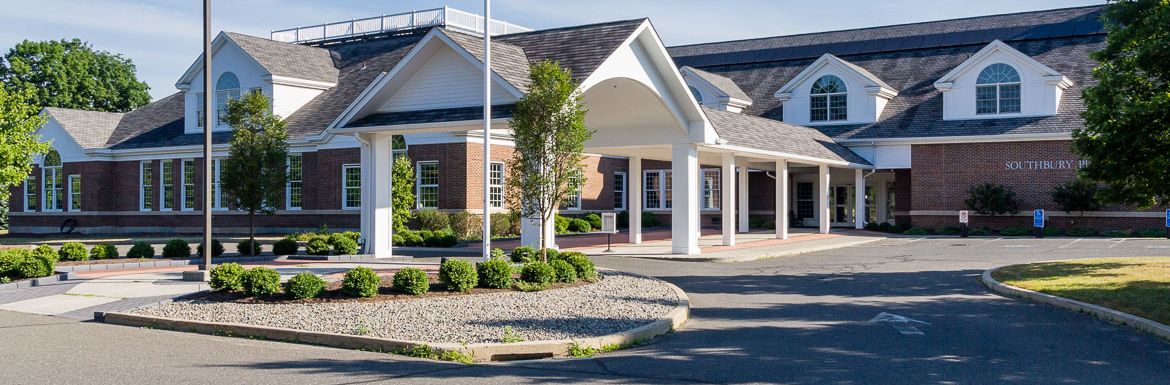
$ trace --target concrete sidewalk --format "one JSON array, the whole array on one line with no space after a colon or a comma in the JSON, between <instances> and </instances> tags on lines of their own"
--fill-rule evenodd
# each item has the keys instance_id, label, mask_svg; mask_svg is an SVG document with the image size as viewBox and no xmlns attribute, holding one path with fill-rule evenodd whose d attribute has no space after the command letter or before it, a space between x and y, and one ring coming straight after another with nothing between
<instances>
[{"instance_id":1,"label":"concrete sidewalk","mask_svg":"<svg viewBox=\"0 0 1170 385\"><path fill-rule=\"evenodd\" d=\"M795 229L787 240L776 239L773 231L767 231L736 234L737 245L731 246L722 246L722 235L716 234L703 236L698 240L702 254L671 254L671 240L647 242L637 245L625 243L613 245L612 251L606 252L606 246L562 249L566 251L578 251L590 256L614 256L697 262L740 262L794 255L853 246L881 240L886 238L865 232L840 231L829 234L818 234L807 230Z\"/></svg>"}]
</instances>

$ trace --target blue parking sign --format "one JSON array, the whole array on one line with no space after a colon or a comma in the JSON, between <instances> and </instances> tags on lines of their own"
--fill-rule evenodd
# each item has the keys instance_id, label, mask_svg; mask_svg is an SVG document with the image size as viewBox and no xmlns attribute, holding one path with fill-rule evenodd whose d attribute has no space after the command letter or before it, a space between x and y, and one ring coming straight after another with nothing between
<instances>
[{"instance_id":1,"label":"blue parking sign","mask_svg":"<svg viewBox=\"0 0 1170 385\"><path fill-rule=\"evenodd\" d=\"M1166 227L1170 228L1170 209L1167 209L1166 212Z\"/></svg>"},{"instance_id":2,"label":"blue parking sign","mask_svg":"<svg viewBox=\"0 0 1170 385\"><path fill-rule=\"evenodd\" d=\"M1044 210L1034 210L1034 227L1040 228L1044 227L1044 217L1045 215ZM1170 212L1170 210L1167 211ZM1170 221L1167 222L1170 223Z\"/></svg>"}]
</instances>

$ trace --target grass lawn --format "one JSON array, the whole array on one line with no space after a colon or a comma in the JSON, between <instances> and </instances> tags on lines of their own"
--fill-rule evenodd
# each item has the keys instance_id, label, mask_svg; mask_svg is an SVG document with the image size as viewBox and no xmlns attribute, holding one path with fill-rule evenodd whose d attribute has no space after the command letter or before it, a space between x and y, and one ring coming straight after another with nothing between
<instances>
[{"instance_id":1,"label":"grass lawn","mask_svg":"<svg viewBox=\"0 0 1170 385\"><path fill-rule=\"evenodd\" d=\"M1009 285L1107 307L1170 325L1170 257L1141 257L1137 258L1108 258L1020 265L1003 268L992 273L993 278Z\"/></svg>"}]
</instances>

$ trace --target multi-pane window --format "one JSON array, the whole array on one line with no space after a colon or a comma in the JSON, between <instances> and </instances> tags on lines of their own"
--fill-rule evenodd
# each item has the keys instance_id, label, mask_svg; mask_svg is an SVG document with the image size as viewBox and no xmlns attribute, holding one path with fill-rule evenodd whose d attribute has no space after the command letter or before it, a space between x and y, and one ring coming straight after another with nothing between
<instances>
[{"instance_id":1,"label":"multi-pane window","mask_svg":"<svg viewBox=\"0 0 1170 385\"><path fill-rule=\"evenodd\" d=\"M815 122L832 121L840 121L848 119L847 96L847 89L845 83L838 77L831 75L827 75L820 78L813 84L810 94L810 120Z\"/></svg>"},{"instance_id":2,"label":"multi-pane window","mask_svg":"<svg viewBox=\"0 0 1170 385\"><path fill-rule=\"evenodd\" d=\"M401 157L406 157L408 148L404 136L400 135L393 135L391 139L392 147L392 156L395 161Z\"/></svg>"},{"instance_id":3,"label":"multi-pane window","mask_svg":"<svg viewBox=\"0 0 1170 385\"><path fill-rule=\"evenodd\" d=\"M343 165L343 209L356 209L361 207L362 183L362 178L360 165Z\"/></svg>"},{"instance_id":4,"label":"multi-pane window","mask_svg":"<svg viewBox=\"0 0 1170 385\"><path fill-rule=\"evenodd\" d=\"M226 114L226 109L228 100L240 98L240 83L237 76L230 72L226 72L220 76L216 86L216 98L217 126L223 125Z\"/></svg>"},{"instance_id":5,"label":"multi-pane window","mask_svg":"<svg viewBox=\"0 0 1170 385\"><path fill-rule=\"evenodd\" d=\"M427 162L417 162L417 204L418 208L423 209L429 208L433 209L438 208L439 198L439 166L438 162L431 161Z\"/></svg>"},{"instance_id":6,"label":"multi-pane window","mask_svg":"<svg viewBox=\"0 0 1170 385\"><path fill-rule=\"evenodd\" d=\"M703 179L702 177L703 209L719 209L720 207L721 194L720 175L720 170L702 170Z\"/></svg>"},{"instance_id":7,"label":"multi-pane window","mask_svg":"<svg viewBox=\"0 0 1170 385\"><path fill-rule=\"evenodd\" d=\"M302 180L303 176L302 163L302 154L291 154L287 160L287 172L286 199L286 209L293 210L298 210L302 208Z\"/></svg>"},{"instance_id":8,"label":"multi-pane window","mask_svg":"<svg viewBox=\"0 0 1170 385\"><path fill-rule=\"evenodd\" d=\"M580 185L581 175L579 170L569 177L571 184L578 184L575 193L568 194L562 202L560 206L562 209L571 210L581 210L582 197L581 190L583 186Z\"/></svg>"},{"instance_id":9,"label":"multi-pane window","mask_svg":"<svg viewBox=\"0 0 1170 385\"><path fill-rule=\"evenodd\" d=\"M196 93L196 102L197 104L196 109L197 119L196 121L197 127L204 127L205 117L205 103L204 94L200 93Z\"/></svg>"},{"instance_id":10,"label":"multi-pane window","mask_svg":"<svg viewBox=\"0 0 1170 385\"><path fill-rule=\"evenodd\" d=\"M44 197L44 204L43 211L62 211L64 207L63 199L64 179L61 160L58 152L51 148L47 154L46 154L42 163L42 173Z\"/></svg>"},{"instance_id":11,"label":"multi-pane window","mask_svg":"<svg viewBox=\"0 0 1170 385\"><path fill-rule=\"evenodd\" d=\"M615 172L613 181L614 201L614 210L624 210L626 207L626 172Z\"/></svg>"},{"instance_id":12,"label":"multi-pane window","mask_svg":"<svg viewBox=\"0 0 1170 385\"><path fill-rule=\"evenodd\" d=\"M151 161L142 161L140 164L140 210L145 211L149 211L153 209L153 195L154 191L153 186L153 171Z\"/></svg>"},{"instance_id":13,"label":"multi-pane window","mask_svg":"<svg viewBox=\"0 0 1170 385\"><path fill-rule=\"evenodd\" d=\"M71 175L68 177L69 187L69 211L81 211L82 192L81 177L80 175Z\"/></svg>"},{"instance_id":14,"label":"multi-pane window","mask_svg":"<svg viewBox=\"0 0 1170 385\"><path fill-rule=\"evenodd\" d=\"M996 114L1019 113L1021 108L1020 76L1014 68L1006 64L996 63L990 65L981 71L976 82L976 114Z\"/></svg>"},{"instance_id":15,"label":"multi-pane window","mask_svg":"<svg viewBox=\"0 0 1170 385\"><path fill-rule=\"evenodd\" d=\"M194 210L195 206L195 185L194 178L195 176L194 161L190 159L184 159L182 162L182 173L181 177L182 185L182 202L183 200L182 210Z\"/></svg>"},{"instance_id":16,"label":"multi-pane window","mask_svg":"<svg viewBox=\"0 0 1170 385\"><path fill-rule=\"evenodd\" d=\"M36 190L37 182L36 176L30 175L25 182L25 212L36 212L38 194Z\"/></svg>"},{"instance_id":17,"label":"multi-pane window","mask_svg":"<svg viewBox=\"0 0 1170 385\"><path fill-rule=\"evenodd\" d=\"M490 164L489 197L489 203L491 208L502 208L504 205L504 163L494 162Z\"/></svg>"},{"instance_id":18,"label":"multi-pane window","mask_svg":"<svg viewBox=\"0 0 1170 385\"><path fill-rule=\"evenodd\" d=\"M212 186L211 184L212 192L212 209L221 209L225 206L222 205L222 196L220 180L221 159L213 159Z\"/></svg>"},{"instance_id":19,"label":"multi-pane window","mask_svg":"<svg viewBox=\"0 0 1170 385\"><path fill-rule=\"evenodd\" d=\"M813 218L815 212L814 203L813 183L805 182L796 183L796 213L798 218Z\"/></svg>"},{"instance_id":20,"label":"multi-pane window","mask_svg":"<svg viewBox=\"0 0 1170 385\"><path fill-rule=\"evenodd\" d=\"M672 190L673 186L672 175L672 171L668 170L663 170L664 178L663 177L664 182L662 186L663 188L664 204L664 208L668 209L672 208Z\"/></svg>"},{"instance_id":21,"label":"multi-pane window","mask_svg":"<svg viewBox=\"0 0 1170 385\"><path fill-rule=\"evenodd\" d=\"M173 161L169 160L162 160L160 173L161 177L161 193L162 205L161 209L168 212L174 208L175 198L173 171Z\"/></svg>"},{"instance_id":22,"label":"multi-pane window","mask_svg":"<svg viewBox=\"0 0 1170 385\"><path fill-rule=\"evenodd\" d=\"M877 186L866 186L865 191L864 203L865 207L865 217L864 221L867 223L877 223L877 198L878 190Z\"/></svg>"},{"instance_id":23,"label":"multi-pane window","mask_svg":"<svg viewBox=\"0 0 1170 385\"><path fill-rule=\"evenodd\" d=\"M670 170L650 170L644 172L644 183L645 189L644 193L644 209L670 209L672 206L672 178Z\"/></svg>"}]
</instances>

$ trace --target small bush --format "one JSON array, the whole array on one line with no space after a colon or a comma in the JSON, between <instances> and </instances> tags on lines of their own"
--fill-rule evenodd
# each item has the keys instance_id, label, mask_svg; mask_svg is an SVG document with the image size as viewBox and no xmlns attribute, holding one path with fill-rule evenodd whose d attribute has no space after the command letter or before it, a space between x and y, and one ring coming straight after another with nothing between
<instances>
[{"instance_id":1,"label":"small bush","mask_svg":"<svg viewBox=\"0 0 1170 385\"><path fill-rule=\"evenodd\" d=\"M1145 238L1157 238L1164 237L1168 234L1165 229L1143 229L1137 232L1137 236Z\"/></svg>"},{"instance_id":2,"label":"small bush","mask_svg":"<svg viewBox=\"0 0 1170 385\"><path fill-rule=\"evenodd\" d=\"M1007 236L1020 236L1027 235L1031 233L1028 229L1022 228L1005 228L1000 231L1000 235Z\"/></svg>"},{"instance_id":3,"label":"small bush","mask_svg":"<svg viewBox=\"0 0 1170 385\"><path fill-rule=\"evenodd\" d=\"M190 257L191 249L187 241L176 238L168 241L163 250L163 256L167 258L186 258Z\"/></svg>"},{"instance_id":4,"label":"small bush","mask_svg":"<svg viewBox=\"0 0 1170 385\"><path fill-rule=\"evenodd\" d=\"M557 260L565 260L568 258L573 256L586 257L585 253L571 251L562 253L556 252L554 258L554 254L550 254L549 261L550 262ZM555 252L555 250L551 250L549 251Z\"/></svg>"},{"instance_id":5,"label":"small bush","mask_svg":"<svg viewBox=\"0 0 1170 385\"><path fill-rule=\"evenodd\" d=\"M559 252L555 249L543 249L537 251L536 256L536 261L541 261L541 251L545 252L544 253L545 262L555 260L560 258Z\"/></svg>"},{"instance_id":6,"label":"small bush","mask_svg":"<svg viewBox=\"0 0 1170 385\"><path fill-rule=\"evenodd\" d=\"M511 265L507 261L500 259L493 259L477 264L477 270L478 280L480 286L490 288L505 289L511 287L513 282Z\"/></svg>"},{"instance_id":7,"label":"small bush","mask_svg":"<svg viewBox=\"0 0 1170 385\"><path fill-rule=\"evenodd\" d=\"M32 250L32 256L39 256L51 259L51 260L56 261L59 257L58 251L53 250L52 246L46 245L40 245Z\"/></svg>"},{"instance_id":8,"label":"small bush","mask_svg":"<svg viewBox=\"0 0 1170 385\"><path fill-rule=\"evenodd\" d=\"M449 291L466 292L477 286L478 281L478 277L472 264L463 260L449 260L441 264L439 271L439 278Z\"/></svg>"},{"instance_id":9,"label":"small bush","mask_svg":"<svg viewBox=\"0 0 1170 385\"><path fill-rule=\"evenodd\" d=\"M255 267L245 271L241 278L241 283L243 287L245 295L252 296L276 294L280 289L280 277L279 273L272 269L264 267Z\"/></svg>"},{"instance_id":10,"label":"small bush","mask_svg":"<svg viewBox=\"0 0 1170 385\"><path fill-rule=\"evenodd\" d=\"M248 256L259 255L261 252L261 244L257 241L249 239L245 239L237 244L237 251L242 255Z\"/></svg>"},{"instance_id":11,"label":"small bush","mask_svg":"<svg viewBox=\"0 0 1170 385\"><path fill-rule=\"evenodd\" d=\"M548 263L540 262L534 262L526 265L521 269L521 281L529 283L537 283L547 285L555 281L556 279L556 272Z\"/></svg>"},{"instance_id":12,"label":"small bush","mask_svg":"<svg viewBox=\"0 0 1170 385\"><path fill-rule=\"evenodd\" d=\"M220 240L213 238L211 242L211 254L213 258L220 257L225 252L225 248ZM201 242L197 247L196 254L201 257L205 257L204 250L204 246Z\"/></svg>"},{"instance_id":13,"label":"small bush","mask_svg":"<svg viewBox=\"0 0 1170 385\"><path fill-rule=\"evenodd\" d=\"M427 247L454 247L458 242L458 238L453 234L445 234L441 232L431 233L430 237L424 239L423 245Z\"/></svg>"},{"instance_id":14,"label":"small bush","mask_svg":"<svg viewBox=\"0 0 1170 385\"><path fill-rule=\"evenodd\" d=\"M880 225L876 222L867 222L864 227L865 230L872 231L880 231Z\"/></svg>"},{"instance_id":15,"label":"small bush","mask_svg":"<svg viewBox=\"0 0 1170 385\"><path fill-rule=\"evenodd\" d=\"M62 261L83 261L89 259L89 252L83 244L74 242L66 243L58 250L58 259Z\"/></svg>"},{"instance_id":16,"label":"small bush","mask_svg":"<svg viewBox=\"0 0 1170 385\"><path fill-rule=\"evenodd\" d=\"M1103 231L1101 234L1102 236L1112 238L1124 238L1131 237L1134 231L1126 229L1128 230L1113 230Z\"/></svg>"},{"instance_id":17,"label":"small bush","mask_svg":"<svg viewBox=\"0 0 1170 385\"><path fill-rule=\"evenodd\" d=\"M927 235L934 230L933 229L924 227L915 227L917 228L912 228L904 231L902 234L909 235Z\"/></svg>"},{"instance_id":18,"label":"small bush","mask_svg":"<svg viewBox=\"0 0 1170 385\"><path fill-rule=\"evenodd\" d=\"M1064 231L1061 229L1053 227L1045 227L1043 230L1043 235L1046 236L1060 236L1064 234Z\"/></svg>"},{"instance_id":19,"label":"small bush","mask_svg":"<svg viewBox=\"0 0 1170 385\"><path fill-rule=\"evenodd\" d=\"M589 223L592 229L601 229L602 225L602 219L600 215L593 213L591 213L584 216L584 220Z\"/></svg>"},{"instance_id":20,"label":"small bush","mask_svg":"<svg viewBox=\"0 0 1170 385\"><path fill-rule=\"evenodd\" d=\"M127 254L127 258L153 258L155 254L155 251L152 245L148 243L143 241L139 241L134 244Z\"/></svg>"},{"instance_id":21,"label":"small bush","mask_svg":"<svg viewBox=\"0 0 1170 385\"><path fill-rule=\"evenodd\" d=\"M1075 228L1067 231L1067 235L1075 237L1085 237L1092 236L1097 233L1095 230L1084 228Z\"/></svg>"},{"instance_id":22,"label":"small bush","mask_svg":"<svg viewBox=\"0 0 1170 385\"><path fill-rule=\"evenodd\" d=\"M492 214L490 218L491 234L494 237L506 237L511 235L511 220L507 214Z\"/></svg>"},{"instance_id":23,"label":"small bush","mask_svg":"<svg viewBox=\"0 0 1170 385\"><path fill-rule=\"evenodd\" d=\"M458 239L466 239L471 236L478 233L482 230L482 222L481 217L477 216L465 211L461 211L449 216L450 228Z\"/></svg>"},{"instance_id":24,"label":"small bush","mask_svg":"<svg viewBox=\"0 0 1170 385\"><path fill-rule=\"evenodd\" d=\"M951 226L944 226L946 227L939 228L936 232L936 234L943 235L952 235L956 234L960 232L960 228Z\"/></svg>"},{"instance_id":25,"label":"small bush","mask_svg":"<svg viewBox=\"0 0 1170 385\"><path fill-rule=\"evenodd\" d=\"M394 289L399 292L414 295L420 295L426 293L429 288L429 279L426 273L422 269L408 267L400 270L394 274L392 285Z\"/></svg>"},{"instance_id":26,"label":"small bush","mask_svg":"<svg viewBox=\"0 0 1170 385\"><path fill-rule=\"evenodd\" d=\"M342 292L350 296L357 297L372 297L377 294L381 279L372 269L360 266L347 272L343 279L342 288Z\"/></svg>"},{"instance_id":27,"label":"small bush","mask_svg":"<svg viewBox=\"0 0 1170 385\"><path fill-rule=\"evenodd\" d=\"M15 270L18 276L24 278L36 278L45 277L53 274L55 269L56 253L50 258L43 254L33 254L27 257L21 259Z\"/></svg>"},{"instance_id":28,"label":"small bush","mask_svg":"<svg viewBox=\"0 0 1170 385\"><path fill-rule=\"evenodd\" d=\"M557 282L572 283L576 282L577 278L576 269L566 261L562 260L554 260L549 262L549 264L553 269L555 273L555 279Z\"/></svg>"},{"instance_id":29,"label":"small bush","mask_svg":"<svg viewBox=\"0 0 1170 385\"><path fill-rule=\"evenodd\" d=\"M883 222L879 224L878 225L878 231L886 232L890 232L894 231L895 227L892 223L887 222Z\"/></svg>"},{"instance_id":30,"label":"small bush","mask_svg":"<svg viewBox=\"0 0 1170 385\"><path fill-rule=\"evenodd\" d=\"M433 231L424 229L417 232L417 235L423 239L423 244L428 239L433 237L434 236L434 232Z\"/></svg>"},{"instance_id":31,"label":"small bush","mask_svg":"<svg viewBox=\"0 0 1170 385\"><path fill-rule=\"evenodd\" d=\"M395 246L404 246L405 242L405 238L400 234L393 234L392 237L392 244Z\"/></svg>"},{"instance_id":32,"label":"small bush","mask_svg":"<svg viewBox=\"0 0 1170 385\"><path fill-rule=\"evenodd\" d=\"M334 241L333 248L334 254L339 255L352 255L357 254L358 250L358 246L356 242L348 237L342 237Z\"/></svg>"},{"instance_id":33,"label":"small bush","mask_svg":"<svg viewBox=\"0 0 1170 385\"><path fill-rule=\"evenodd\" d=\"M357 243L361 237L361 233L360 232L350 231L346 231L338 234L353 241Z\"/></svg>"},{"instance_id":34,"label":"small bush","mask_svg":"<svg viewBox=\"0 0 1170 385\"><path fill-rule=\"evenodd\" d=\"M16 249L9 249L7 250L0 250L0 277L6 277L17 276L16 269L24 259L29 257L30 254L28 250Z\"/></svg>"},{"instance_id":35,"label":"small bush","mask_svg":"<svg viewBox=\"0 0 1170 385\"><path fill-rule=\"evenodd\" d=\"M565 261L574 267L579 279L583 279L592 280L596 275L596 270L593 261L583 255L572 255L565 258Z\"/></svg>"},{"instance_id":36,"label":"small bush","mask_svg":"<svg viewBox=\"0 0 1170 385\"><path fill-rule=\"evenodd\" d=\"M90 250L90 255L92 259L113 259L118 258L119 254L117 249L114 245L106 243L102 243L95 246Z\"/></svg>"},{"instance_id":37,"label":"small bush","mask_svg":"<svg viewBox=\"0 0 1170 385\"><path fill-rule=\"evenodd\" d=\"M433 209L426 209L418 211L417 218L421 227L426 230L435 231L439 231L448 228L450 225L450 218L446 213Z\"/></svg>"},{"instance_id":38,"label":"small bush","mask_svg":"<svg viewBox=\"0 0 1170 385\"><path fill-rule=\"evenodd\" d=\"M549 284L537 282L530 282L520 281L515 283L519 290L526 292L535 292L544 290L548 288Z\"/></svg>"},{"instance_id":39,"label":"small bush","mask_svg":"<svg viewBox=\"0 0 1170 385\"><path fill-rule=\"evenodd\" d=\"M514 263L526 263L537 260L539 258L538 255L533 248L526 246L521 246L513 249L510 256L510 260Z\"/></svg>"},{"instance_id":40,"label":"small bush","mask_svg":"<svg viewBox=\"0 0 1170 385\"><path fill-rule=\"evenodd\" d=\"M311 255L329 255L329 245L326 239L319 237L310 240L307 244L305 248L307 253Z\"/></svg>"},{"instance_id":41,"label":"small bush","mask_svg":"<svg viewBox=\"0 0 1170 385\"><path fill-rule=\"evenodd\" d=\"M912 228L912 225L907 221L898 221L894 226L893 230L898 233L901 233L906 231Z\"/></svg>"},{"instance_id":42,"label":"small bush","mask_svg":"<svg viewBox=\"0 0 1170 385\"><path fill-rule=\"evenodd\" d=\"M405 235L406 240L405 241L407 245L412 246L422 246L425 240L422 237L420 233L416 232L411 232Z\"/></svg>"},{"instance_id":43,"label":"small bush","mask_svg":"<svg viewBox=\"0 0 1170 385\"><path fill-rule=\"evenodd\" d=\"M617 225L620 228L629 228L629 212L626 210L622 210L616 215Z\"/></svg>"},{"instance_id":44,"label":"small bush","mask_svg":"<svg viewBox=\"0 0 1170 385\"><path fill-rule=\"evenodd\" d=\"M297 253L299 248L298 242L293 239L286 238L273 243L273 255L293 255Z\"/></svg>"},{"instance_id":45,"label":"small bush","mask_svg":"<svg viewBox=\"0 0 1170 385\"><path fill-rule=\"evenodd\" d=\"M569 221L568 230L572 232L577 232L584 233L591 232L593 228L591 224L587 221L583 219L578 218L574 218Z\"/></svg>"},{"instance_id":46,"label":"small bush","mask_svg":"<svg viewBox=\"0 0 1170 385\"><path fill-rule=\"evenodd\" d=\"M641 215L642 219L642 228L652 228L662 226L657 217L653 212L643 211Z\"/></svg>"},{"instance_id":47,"label":"small bush","mask_svg":"<svg viewBox=\"0 0 1170 385\"><path fill-rule=\"evenodd\" d=\"M554 217L554 230L556 234L564 234L569 233L569 227L571 220L570 218L560 216L559 214Z\"/></svg>"},{"instance_id":48,"label":"small bush","mask_svg":"<svg viewBox=\"0 0 1170 385\"><path fill-rule=\"evenodd\" d=\"M245 271L243 267L236 263L228 263L213 267L210 272L210 279L209 284L212 289L218 291L232 291L242 289L242 277Z\"/></svg>"},{"instance_id":49,"label":"small bush","mask_svg":"<svg viewBox=\"0 0 1170 385\"><path fill-rule=\"evenodd\" d=\"M973 236L987 236L991 234L989 230L983 229L971 229L968 231L968 235Z\"/></svg>"},{"instance_id":50,"label":"small bush","mask_svg":"<svg viewBox=\"0 0 1170 385\"><path fill-rule=\"evenodd\" d=\"M285 283L285 293L290 297L294 299L304 299L318 297L325 289L326 281L311 273L307 272L302 272L291 278Z\"/></svg>"}]
</instances>

